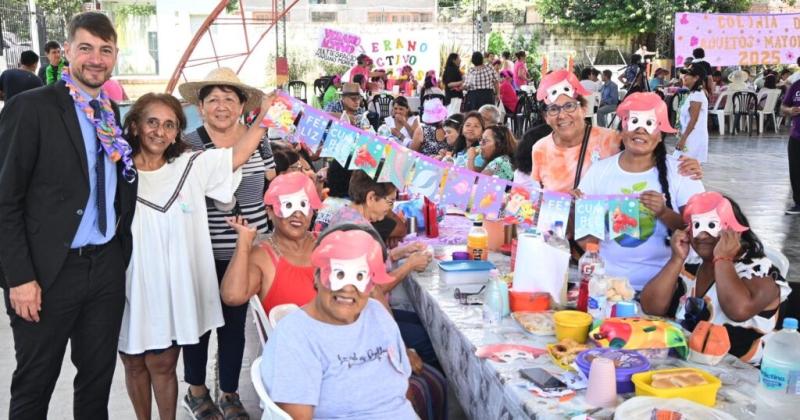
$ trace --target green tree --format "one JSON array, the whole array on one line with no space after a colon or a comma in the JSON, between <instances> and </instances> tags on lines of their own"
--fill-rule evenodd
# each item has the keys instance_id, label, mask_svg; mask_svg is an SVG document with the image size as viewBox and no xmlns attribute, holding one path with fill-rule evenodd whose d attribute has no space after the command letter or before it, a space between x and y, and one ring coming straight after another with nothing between
<instances>
[{"instance_id":1,"label":"green tree","mask_svg":"<svg viewBox=\"0 0 800 420\"><path fill-rule=\"evenodd\" d=\"M657 32L665 27L672 27L675 13L680 11L697 12L732 13L745 11L751 6L752 0L536 0L539 11L543 17L550 19L562 26L594 33L609 34L636 35Z\"/></svg>"},{"instance_id":2,"label":"green tree","mask_svg":"<svg viewBox=\"0 0 800 420\"><path fill-rule=\"evenodd\" d=\"M492 32L489 36L487 50L492 53L499 55L504 51L507 51L508 49L502 34L498 32Z\"/></svg>"},{"instance_id":3,"label":"green tree","mask_svg":"<svg viewBox=\"0 0 800 420\"><path fill-rule=\"evenodd\" d=\"M44 12L45 15L55 16L63 18L64 22L68 22L74 14L79 13L85 0L36 0L36 7L38 11Z\"/></svg>"}]
</instances>

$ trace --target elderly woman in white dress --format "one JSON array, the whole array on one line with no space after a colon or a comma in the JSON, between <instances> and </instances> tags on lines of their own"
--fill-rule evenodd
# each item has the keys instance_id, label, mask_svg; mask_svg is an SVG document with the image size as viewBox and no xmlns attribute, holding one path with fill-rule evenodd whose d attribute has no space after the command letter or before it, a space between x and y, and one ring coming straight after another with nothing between
<instances>
[{"instance_id":1,"label":"elderly woman in white dress","mask_svg":"<svg viewBox=\"0 0 800 420\"><path fill-rule=\"evenodd\" d=\"M196 344L204 333L223 324L222 312L207 219L206 196L221 203L231 202L241 178L241 172L236 170L247 161L259 145L265 130L255 123L233 147L191 152L180 137L186 126L186 118L177 99L169 95L149 93L143 96L134 104L126 117L124 132L134 151L134 160L139 176L136 211L132 226L133 252L127 271L126 301L119 341L119 351L125 368L126 384L137 418L151 418L151 394L155 394L160 419L176 418L177 384L176 366L180 345ZM262 102L260 120L273 99L271 95Z\"/></svg>"}]
</instances>

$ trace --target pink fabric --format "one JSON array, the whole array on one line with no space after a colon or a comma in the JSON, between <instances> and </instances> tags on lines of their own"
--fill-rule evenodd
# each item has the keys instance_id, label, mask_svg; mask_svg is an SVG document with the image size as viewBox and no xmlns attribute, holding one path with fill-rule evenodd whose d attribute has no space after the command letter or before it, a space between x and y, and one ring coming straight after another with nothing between
<instances>
[{"instance_id":1,"label":"pink fabric","mask_svg":"<svg viewBox=\"0 0 800 420\"><path fill-rule=\"evenodd\" d=\"M515 113L518 101L518 97L514 88L509 80L504 80L500 86L500 96L507 113Z\"/></svg>"},{"instance_id":2,"label":"pink fabric","mask_svg":"<svg viewBox=\"0 0 800 420\"><path fill-rule=\"evenodd\" d=\"M528 70L526 64L524 60L517 60L514 65L513 75L513 79L516 86L520 87L528 84L527 73L528 75ZM524 72L525 78L524 79L519 77L520 69L523 69L523 74Z\"/></svg>"},{"instance_id":3,"label":"pink fabric","mask_svg":"<svg viewBox=\"0 0 800 420\"><path fill-rule=\"evenodd\" d=\"M109 98L115 102L122 102L124 99L124 90L120 83L113 79L109 79L103 84L101 88Z\"/></svg>"}]
</instances>

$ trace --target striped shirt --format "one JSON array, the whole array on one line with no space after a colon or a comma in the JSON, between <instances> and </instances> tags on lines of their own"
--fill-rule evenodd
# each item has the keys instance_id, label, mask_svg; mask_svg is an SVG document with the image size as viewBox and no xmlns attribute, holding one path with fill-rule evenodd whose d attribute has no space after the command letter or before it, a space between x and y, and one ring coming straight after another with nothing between
<instances>
[{"instance_id":1,"label":"striped shirt","mask_svg":"<svg viewBox=\"0 0 800 420\"><path fill-rule=\"evenodd\" d=\"M265 183L265 170L275 166L268 140L264 137L261 150L255 151L247 162L241 167L242 173L242 180L235 194L237 205L243 217L247 220L249 225L255 227L259 233L263 234L268 231L268 222L263 198ZM224 212L216 208L212 200L206 199L209 228L215 260L226 261L231 260L236 245L237 235L235 231L227 225L224 218L233 216L233 211ZM196 130L185 135L184 139L195 150L202 150L215 148L213 143L204 144L199 134Z\"/></svg>"}]
</instances>

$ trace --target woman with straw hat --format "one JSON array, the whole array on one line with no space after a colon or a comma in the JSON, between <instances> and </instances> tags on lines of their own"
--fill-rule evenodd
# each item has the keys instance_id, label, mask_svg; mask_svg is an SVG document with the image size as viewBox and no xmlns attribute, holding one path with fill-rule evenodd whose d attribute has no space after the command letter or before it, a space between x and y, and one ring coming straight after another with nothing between
<instances>
[{"instance_id":1,"label":"woman with straw hat","mask_svg":"<svg viewBox=\"0 0 800 420\"><path fill-rule=\"evenodd\" d=\"M233 70L223 67L211 71L203 80L184 83L178 89L185 100L198 106L204 124L185 136L185 140L196 150L207 150L231 147L248 131L242 117L258 107L263 96L261 91L241 82ZM214 256L217 282L220 282L233 256L236 244L237 234L225 221L227 217L240 216L247 220L249 226L264 235L268 230L267 215L262 196L265 185L265 177L273 178L275 165L270 151L267 161L262 156L262 151L270 149L269 140L263 137L260 150L253 151L242 168L242 180L235 192L233 207L219 208L211 201L207 201L208 224ZM222 394L218 405L226 418L245 418L246 414L237 394L245 341L244 331L248 304L229 306L222 302L224 326L217 328L219 379ZM210 398L206 382L206 369L210 331L206 331L197 344L184 346L183 351L185 381L189 384L189 389L184 399L184 403L196 418L207 418L199 414L209 410L219 413Z\"/></svg>"},{"instance_id":2,"label":"woman with straw hat","mask_svg":"<svg viewBox=\"0 0 800 420\"><path fill-rule=\"evenodd\" d=\"M225 204L231 202L242 178L240 169L257 149L266 130L255 124L232 147L203 151L190 151L181 136L187 122L181 104L172 95L148 93L137 100L126 116L124 133L133 150L133 156L139 175L136 212L132 225L133 249L130 263L127 269L126 300L118 346L125 369L127 389L138 418L150 418L151 394L155 394L160 418L175 418L178 391L176 369L179 347L198 343L205 333L224 324L217 279L214 273L213 255L206 208L206 196ZM262 100L260 118L273 100L272 96Z\"/></svg>"}]
</instances>

